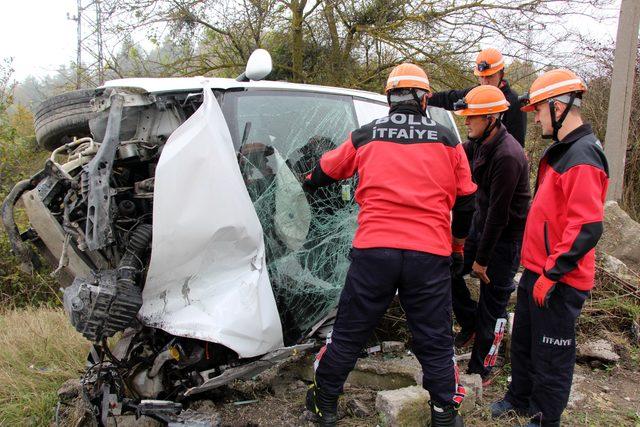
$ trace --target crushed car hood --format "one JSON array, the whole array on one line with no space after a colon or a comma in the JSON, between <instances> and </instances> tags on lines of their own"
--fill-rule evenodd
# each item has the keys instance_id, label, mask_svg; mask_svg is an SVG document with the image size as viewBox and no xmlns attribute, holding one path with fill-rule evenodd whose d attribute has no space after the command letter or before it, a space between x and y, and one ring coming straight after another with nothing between
<instances>
[{"instance_id":1,"label":"crushed car hood","mask_svg":"<svg viewBox=\"0 0 640 427\"><path fill-rule=\"evenodd\" d=\"M171 334L219 343L237 352L240 357L254 357L283 346L282 328L266 266L263 231L241 175L231 137L221 110L211 90L205 88L203 105L171 135L162 153L156 170L153 215L153 237L151 259L143 294L143 305L138 316L145 325L161 329Z\"/></svg>"}]
</instances>

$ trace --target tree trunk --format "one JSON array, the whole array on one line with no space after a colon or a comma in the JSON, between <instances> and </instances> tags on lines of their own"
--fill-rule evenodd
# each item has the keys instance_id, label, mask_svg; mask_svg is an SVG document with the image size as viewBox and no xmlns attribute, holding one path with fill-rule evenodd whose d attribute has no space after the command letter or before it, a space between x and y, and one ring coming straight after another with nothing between
<instances>
[{"instance_id":1,"label":"tree trunk","mask_svg":"<svg viewBox=\"0 0 640 427\"><path fill-rule=\"evenodd\" d=\"M330 84L334 85L338 85L338 71L340 67L341 52L340 41L334 14L335 13L333 5L329 0L324 3L324 13L331 42L331 55L329 64L330 66Z\"/></svg>"},{"instance_id":2,"label":"tree trunk","mask_svg":"<svg viewBox=\"0 0 640 427\"><path fill-rule=\"evenodd\" d=\"M296 82L304 82L303 63L304 54L303 35L304 8L306 4L306 0L293 0L290 5L292 15L291 22L291 41L292 45L291 48L292 62L293 80Z\"/></svg>"}]
</instances>

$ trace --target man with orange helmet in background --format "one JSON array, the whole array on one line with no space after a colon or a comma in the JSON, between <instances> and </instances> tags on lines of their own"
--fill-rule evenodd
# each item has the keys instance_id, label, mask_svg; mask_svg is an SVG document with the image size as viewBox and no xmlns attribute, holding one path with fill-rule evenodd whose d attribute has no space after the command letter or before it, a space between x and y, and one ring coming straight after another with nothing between
<instances>
[{"instance_id":1,"label":"man with orange helmet in background","mask_svg":"<svg viewBox=\"0 0 640 427\"><path fill-rule=\"evenodd\" d=\"M359 205L358 224L350 257L351 263L339 302L337 315L331 336L316 357L314 382L307 394L306 407L318 416L321 425L334 425L337 419L337 400L346 379L368 339L397 292L413 337L413 351L423 368L423 387L430 392L432 426L463 426L457 411L464 395L464 388L459 385L453 350L450 257L452 250L452 236L463 240L467 235L473 210L473 195L477 188L472 181L466 155L456 136L448 129L432 120L425 111L430 88L426 73L417 65L405 63L396 67L388 78L386 92L390 108L389 114L352 132L341 146L324 154L303 185L309 191L358 174L359 180L355 198Z\"/></svg>"},{"instance_id":2,"label":"man with orange helmet in background","mask_svg":"<svg viewBox=\"0 0 640 427\"><path fill-rule=\"evenodd\" d=\"M510 88L509 84L504 78L504 58L500 51L494 48L488 48L483 50L477 55L474 69L474 73L478 78L480 84L494 86L500 89L509 103L509 107L503 114L502 122L505 126L508 132L524 147L526 132L526 114L519 109L518 94ZM433 93L429 101L430 105L443 108L449 110L454 110L454 103L465 96L472 88L468 88L461 90L452 90Z\"/></svg>"},{"instance_id":3,"label":"man with orange helmet in background","mask_svg":"<svg viewBox=\"0 0 640 427\"><path fill-rule=\"evenodd\" d=\"M519 284L511 348L512 381L504 398L491 406L492 416L499 416L512 411L532 415L530 426L559 426L562 412L566 406L571 388L575 359L575 325L583 304L594 284L595 268L595 246L603 231L604 204L608 185L608 166L602 147L589 124L583 123L580 111L582 94L586 91L586 86L574 73L566 69L556 69L545 73L534 81L526 98L523 111L535 111L535 122L541 125L543 137L553 138L553 143L542 153L535 188L535 196L529 212L524 235L521 258L525 270Z\"/></svg>"},{"instance_id":4,"label":"man with orange helmet in background","mask_svg":"<svg viewBox=\"0 0 640 427\"><path fill-rule=\"evenodd\" d=\"M515 288L513 280L519 266L521 244L530 197L528 163L523 149L502 123L501 116L510 106L501 90L494 86L482 85L473 89L454 105L455 114L465 117L469 141L463 144L469 160L474 181L478 186L471 230L464 246L454 247L454 252L464 252L464 265L461 271L455 271L452 283L454 314L462 328L455 340L469 340L476 335L467 372L481 375L486 385L491 370L495 363L507 321L506 310L510 295ZM471 297L463 276L471 271L475 272L481 282L478 304Z\"/></svg>"}]
</instances>

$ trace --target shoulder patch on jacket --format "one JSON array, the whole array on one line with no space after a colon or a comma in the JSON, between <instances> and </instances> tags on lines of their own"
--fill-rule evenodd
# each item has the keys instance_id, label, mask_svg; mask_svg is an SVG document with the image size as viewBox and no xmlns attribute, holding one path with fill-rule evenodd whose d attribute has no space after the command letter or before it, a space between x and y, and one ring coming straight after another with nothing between
<instances>
[{"instance_id":1,"label":"shoulder patch on jacket","mask_svg":"<svg viewBox=\"0 0 640 427\"><path fill-rule=\"evenodd\" d=\"M366 124L355 130L351 134L351 139L352 143L356 149L361 146L364 145L372 140L373 133L373 129L375 122L374 120L373 122Z\"/></svg>"},{"instance_id":2,"label":"shoulder patch on jacket","mask_svg":"<svg viewBox=\"0 0 640 427\"><path fill-rule=\"evenodd\" d=\"M558 155L554 155L549 160L549 164L554 170L560 174L577 165L590 165L602 170L609 176L608 163L600 142L594 134L585 135L585 136L570 144L566 150L561 150L563 154Z\"/></svg>"}]
</instances>

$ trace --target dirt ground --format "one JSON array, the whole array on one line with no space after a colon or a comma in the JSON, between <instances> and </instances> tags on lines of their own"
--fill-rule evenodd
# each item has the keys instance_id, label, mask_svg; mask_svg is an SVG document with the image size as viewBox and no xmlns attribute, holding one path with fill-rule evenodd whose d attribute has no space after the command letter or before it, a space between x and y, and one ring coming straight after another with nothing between
<instances>
[{"instance_id":1,"label":"dirt ground","mask_svg":"<svg viewBox=\"0 0 640 427\"><path fill-rule=\"evenodd\" d=\"M562 426L627 426L640 427L640 349L638 345L631 345L631 336L618 332L608 332L598 328L579 332L578 343L599 336L612 342L621 359L616 365L608 366L586 362L577 363L574 378L574 387L569 404L563 415ZM219 397L216 404L209 402L221 416L224 426L313 426L304 410L304 398L308 385L289 371L263 382L246 382L237 384ZM491 418L488 404L503 397L509 381L510 366L500 359L503 366L498 369L491 385L483 390L483 401L476 404L475 410L465 415L465 426L496 426L501 427L523 425L527 423L528 419L515 417L497 420ZM341 426L376 426L381 424L375 408L376 391L345 385L345 393L340 400ZM460 369L463 373L467 362L459 362ZM359 406L360 410L353 409Z\"/></svg>"},{"instance_id":2,"label":"dirt ground","mask_svg":"<svg viewBox=\"0 0 640 427\"><path fill-rule=\"evenodd\" d=\"M251 381L238 381L230 385L215 390L198 401L190 403L190 409L219 415L224 426L252 427L263 426L296 426L311 427L310 414L304 410L304 399L309 383L302 380L300 367L312 363L302 355L297 360L277 369L272 368ZM582 362L576 366L573 389L569 405L563 416L563 426L631 426L640 427L640 348L631 345L626 335L609 333L608 337L621 357L616 365L604 365ZM340 399L340 426L375 426L382 424L375 408L377 392L371 389L345 384L345 394ZM491 419L489 412L489 404L503 396L509 380L510 366L499 359L499 367L491 385L483 390L483 400L470 412L465 414L465 426L516 426L526 424L527 420L523 418ZM387 356L377 355L370 358L369 363L386 363ZM65 425L77 425L77 419L71 413ZM464 371L466 362L459 362L460 370ZM125 425L139 426L144 425L134 422Z\"/></svg>"},{"instance_id":3,"label":"dirt ground","mask_svg":"<svg viewBox=\"0 0 640 427\"><path fill-rule=\"evenodd\" d=\"M593 368L587 365L576 365L576 388L573 395L576 401L564 412L563 426L640 426L640 394L638 390L640 383L640 371L623 362L617 366ZM307 384L288 373L271 379L268 383L238 383L219 395L215 404L210 401L196 407L216 411L221 415L224 426L313 426L304 410L304 400ZM375 409L376 391L348 386L340 402L341 426L377 426L380 422ZM465 425L470 426L510 426L526 424L527 419L514 417L509 419L494 420L489 416L488 403L503 397L508 381L509 365L502 367L490 387L484 389L483 402L477 405L475 410L465 416ZM355 400L365 411L354 413Z\"/></svg>"},{"instance_id":4,"label":"dirt ground","mask_svg":"<svg viewBox=\"0 0 640 427\"><path fill-rule=\"evenodd\" d=\"M582 360L576 367L574 378L574 387L569 405L563 415L562 426L629 426L640 427L640 347L625 327L616 332L606 331L603 325L590 324L579 329L578 343L597 338L609 340L621 358L617 364L608 366ZM309 383L302 380L300 366L311 365L309 360L299 355L300 359L280 368L267 371L253 381L239 381L216 390L189 405L190 409L219 415L224 426L252 427L256 426L313 426L309 414L304 408L304 399ZM341 419L338 426L377 426L382 424L375 408L377 391L346 384L344 393L339 402ZM500 427L524 425L528 420L524 418L491 419L488 404L503 397L509 380L510 366L499 359L499 366L491 385L483 390L483 398L470 413L465 414L465 426L496 426ZM377 331L373 340L382 341L386 339L407 336L402 327L397 327L399 316L393 315L382 330L393 330L392 334ZM376 359L384 360L387 356L378 354L370 359L374 364ZM459 362L460 370L464 372L466 362Z\"/></svg>"}]
</instances>

